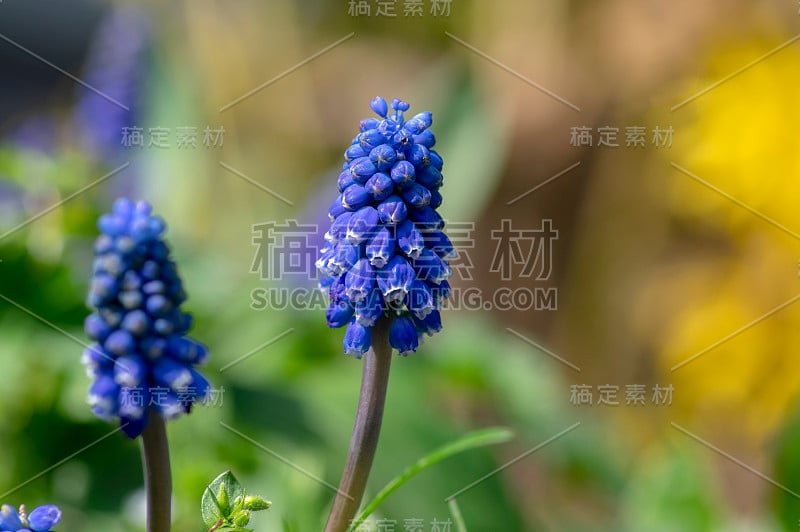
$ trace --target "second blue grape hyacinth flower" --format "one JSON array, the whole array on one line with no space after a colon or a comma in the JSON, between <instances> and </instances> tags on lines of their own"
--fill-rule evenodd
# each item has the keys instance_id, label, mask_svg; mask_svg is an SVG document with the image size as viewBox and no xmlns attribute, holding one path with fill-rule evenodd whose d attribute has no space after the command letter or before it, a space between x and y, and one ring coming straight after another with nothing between
<instances>
[{"instance_id":1,"label":"second blue grape hyacinth flower","mask_svg":"<svg viewBox=\"0 0 800 532\"><path fill-rule=\"evenodd\" d=\"M338 178L339 194L329 209L331 226L325 236L328 244L322 249L317 265L323 276L320 286L330 291L330 304L326 313L329 327L346 327L344 346L346 354L360 357L372 346L371 330L379 320L390 320L389 339L393 348L403 355L414 352L425 334L431 335L441 330L440 306L450 293L448 281L451 272L447 262L454 254L453 246L443 231L444 221L437 211L442 202L441 193L443 160L433 148L436 140L431 130L432 114L424 111L406 120L407 103L395 98L389 105L382 97L376 97L369 105L379 118L362 119L359 133L345 152L345 162Z\"/></svg>"}]
</instances>

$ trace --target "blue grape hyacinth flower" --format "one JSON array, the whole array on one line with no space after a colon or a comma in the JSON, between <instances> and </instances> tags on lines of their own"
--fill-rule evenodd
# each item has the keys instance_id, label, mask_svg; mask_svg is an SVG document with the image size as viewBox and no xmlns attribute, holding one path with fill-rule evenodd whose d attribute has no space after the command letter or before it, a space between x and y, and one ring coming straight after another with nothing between
<instances>
[{"instance_id":1,"label":"blue grape hyacinth flower","mask_svg":"<svg viewBox=\"0 0 800 532\"><path fill-rule=\"evenodd\" d=\"M92 156L108 164L116 164L126 151L123 141L125 128L142 127L137 121L142 119L148 72L151 62L152 37L151 23L145 10L134 4L119 4L111 7L100 23L96 35L92 41L82 78L98 91L85 90L81 92L72 117L73 126L83 150Z\"/></svg>"},{"instance_id":2,"label":"blue grape hyacinth flower","mask_svg":"<svg viewBox=\"0 0 800 532\"><path fill-rule=\"evenodd\" d=\"M436 139L431 130L432 114L424 111L406 120L409 103L394 98L390 106L382 97L376 97L369 105L378 117L361 120L360 131L344 154L345 162L338 178L339 194L329 209L330 227L325 236L327 243L320 253L317 266L323 276L319 287L329 290L330 300L326 315L329 328L347 327L344 339L345 353L360 358L371 346L371 330L379 320L390 320L389 341L402 356L416 351L424 335L432 335L442 329L440 307L450 294L448 261L454 254L452 243L442 231L445 223L437 211L442 202L442 157L433 149Z\"/></svg>"},{"instance_id":3,"label":"blue grape hyacinth flower","mask_svg":"<svg viewBox=\"0 0 800 532\"><path fill-rule=\"evenodd\" d=\"M145 202L134 203L126 198L115 201L112 213L101 216L97 223L101 234L94 243L95 259L87 303L94 311L85 321L85 332L96 343L85 350L82 360L93 383L89 392L89 402L95 415L106 420L119 420L122 430L131 438L137 437L145 429L149 410L169 420L189 412L194 403L203 402L210 393L210 384L196 368L208 359L206 347L187 336L193 319L179 308L187 298L175 264L170 257L170 251L162 236L166 228L165 221L151 214L151 206Z\"/></svg>"},{"instance_id":4,"label":"blue grape hyacinth flower","mask_svg":"<svg viewBox=\"0 0 800 532\"><path fill-rule=\"evenodd\" d=\"M9 505L2 505L0 508L0 532L52 532L52 527L56 526L61 520L61 512L59 508L53 505L46 505L38 507L26 515L24 508L22 506L19 512Z\"/></svg>"}]
</instances>

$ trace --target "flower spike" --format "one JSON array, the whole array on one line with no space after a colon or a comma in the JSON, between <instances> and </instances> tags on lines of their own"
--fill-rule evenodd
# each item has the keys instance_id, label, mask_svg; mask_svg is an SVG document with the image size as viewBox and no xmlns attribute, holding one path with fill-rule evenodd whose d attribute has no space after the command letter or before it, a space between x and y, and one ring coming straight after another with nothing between
<instances>
[{"instance_id":1,"label":"flower spike","mask_svg":"<svg viewBox=\"0 0 800 532\"><path fill-rule=\"evenodd\" d=\"M331 301L326 316L329 327L347 327L344 342L345 352L359 358L372 346L371 330L379 320L391 321L391 344L403 356L416 350L424 335L431 335L441 330L440 308L449 294L449 260L454 254L452 245L442 230L445 223L436 211L442 202L442 158L434 149L435 137L429 129L432 123L432 113L422 111L406 121L409 104L396 98L389 103L379 95L370 102L370 108L380 117L361 120L359 133L345 152L343 169L338 178L339 195L329 211L332 224L325 237L330 244L322 252L317 264L323 276L320 286L328 289Z\"/></svg>"},{"instance_id":2,"label":"flower spike","mask_svg":"<svg viewBox=\"0 0 800 532\"><path fill-rule=\"evenodd\" d=\"M106 420L118 420L123 431L131 438L139 436L147 424L149 412L154 412L167 420L189 412L192 405L205 400L210 390L209 382L194 368L207 360L208 354L206 347L187 336L193 319L180 308L186 297L181 280L163 237L166 225L162 219L152 214L150 205L145 202L135 203L125 198L115 201L112 213L101 216L97 223L101 233L95 244L95 259L87 303L95 311L85 320L85 331L94 343L83 353L82 362L93 381L89 393L89 402L95 415Z\"/></svg>"}]
</instances>

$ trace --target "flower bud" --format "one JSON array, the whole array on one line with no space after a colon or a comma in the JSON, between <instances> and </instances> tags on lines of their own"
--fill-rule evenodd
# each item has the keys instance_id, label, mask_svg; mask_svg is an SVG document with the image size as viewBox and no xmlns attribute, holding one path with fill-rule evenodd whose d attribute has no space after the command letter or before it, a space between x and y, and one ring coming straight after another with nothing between
<instances>
[{"instance_id":1,"label":"flower bud","mask_svg":"<svg viewBox=\"0 0 800 532\"><path fill-rule=\"evenodd\" d=\"M238 527L243 527L249 523L251 515L249 511L240 511L234 518L234 524Z\"/></svg>"},{"instance_id":2,"label":"flower bud","mask_svg":"<svg viewBox=\"0 0 800 532\"><path fill-rule=\"evenodd\" d=\"M348 298L355 303L365 299L371 292L375 284L375 271L366 258L362 258L348 271L345 277L345 292Z\"/></svg>"},{"instance_id":3,"label":"flower bud","mask_svg":"<svg viewBox=\"0 0 800 532\"><path fill-rule=\"evenodd\" d=\"M377 95L370 103L370 108L378 115L383 118L385 118L387 114L388 110L387 101L383 98Z\"/></svg>"},{"instance_id":4,"label":"flower bud","mask_svg":"<svg viewBox=\"0 0 800 532\"><path fill-rule=\"evenodd\" d=\"M377 283L386 301L401 301L407 292L412 282L416 279L416 275L411 265L406 258L395 255L389 262L389 263L377 272Z\"/></svg>"},{"instance_id":5,"label":"flower bud","mask_svg":"<svg viewBox=\"0 0 800 532\"><path fill-rule=\"evenodd\" d=\"M348 302L343 302L331 302L326 309L326 319L329 328L339 328L348 324L353 315L355 310L352 304Z\"/></svg>"},{"instance_id":6,"label":"flower bud","mask_svg":"<svg viewBox=\"0 0 800 532\"><path fill-rule=\"evenodd\" d=\"M374 118L366 118L360 122L360 132L365 132L372 129L376 129L379 125L380 121ZM354 139L353 144L357 144L359 140L358 136Z\"/></svg>"},{"instance_id":7,"label":"flower bud","mask_svg":"<svg viewBox=\"0 0 800 532\"><path fill-rule=\"evenodd\" d=\"M375 163L374 164L370 157L362 157L351 162L350 172L356 182L363 185L371 176L379 170ZM379 148L375 148L374 152Z\"/></svg>"},{"instance_id":8,"label":"flower bud","mask_svg":"<svg viewBox=\"0 0 800 532\"><path fill-rule=\"evenodd\" d=\"M414 259L419 257L425 244L422 234L410 220L407 220L397 226L397 234L396 232L397 243L403 253L407 256Z\"/></svg>"},{"instance_id":9,"label":"flower bud","mask_svg":"<svg viewBox=\"0 0 800 532\"><path fill-rule=\"evenodd\" d=\"M390 230L386 227L380 227L369 240L366 249L366 255L371 265L376 268L381 268L390 260L394 253L395 245L395 239Z\"/></svg>"},{"instance_id":10,"label":"flower bud","mask_svg":"<svg viewBox=\"0 0 800 532\"><path fill-rule=\"evenodd\" d=\"M424 169L430 165L430 157L428 148L420 144L414 144L407 150L407 160L417 168Z\"/></svg>"},{"instance_id":11,"label":"flower bud","mask_svg":"<svg viewBox=\"0 0 800 532\"><path fill-rule=\"evenodd\" d=\"M386 139L384 135L377 129L371 129L364 132L359 135L359 144L367 153L376 147L384 143Z\"/></svg>"},{"instance_id":12,"label":"flower bud","mask_svg":"<svg viewBox=\"0 0 800 532\"><path fill-rule=\"evenodd\" d=\"M391 146L387 144L383 144L373 149L369 154L369 159L379 171L389 170L397 159L396 150Z\"/></svg>"},{"instance_id":13,"label":"flower bud","mask_svg":"<svg viewBox=\"0 0 800 532\"><path fill-rule=\"evenodd\" d=\"M395 225L400 223L406 219L408 213L408 209L405 202L400 196L392 195L378 205L377 210L381 222L388 225Z\"/></svg>"},{"instance_id":14,"label":"flower bud","mask_svg":"<svg viewBox=\"0 0 800 532\"><path fill-rule=\"evenodd\" d=\"M433 166L429 166L419 173L418 173L416 178L419 183L429 188L436 188L441 186L443 182L443 177L440 171Z\"/></svg>"},{"instance_id":15,"label":"flower bud","mask_svg":"<svg viewBox=\"0 0 800 532\"><path fill-rule=\"evenodd\" d=\"M407 188L409 186L415 181L415 172L414 165L408 161L404 160L397 162L392 168L391 173L391 177L395 184L401 189Z\"/></svg>"},{"instance_id":16,"label":"flower bud","mask_svg":"<svg viewBox=\"0 0 800 532\"><path fill-rule=\"evenodd\" d=\"M436 139L434 133L429 130L425 130L418 135L414 135L413 139L416 144L424 146L429 149L433 147L436 143Z\"/></svg>"},{"instance_id":17,"label":"flower bud","mask_svg":"<svg viewBox=\"0 0 800 532\"><path fill-rule=\"evenodd\" d=\"M383 200L390 196L394 189L394 183L391 178L386 174L381 172L377 172L365 183L365 189L371 194L373 199L379 201Z\"/></svg>"},{"instance_id":18,"label":"flower bud","mask_svg":"<svg viewBox=\"0 0 800 532\"><path fill-rule=\"evenodd\" d=\"M244 509L252 511L260 511L265 510L271 507L272 503L266 500L261 497L254 495L247 495L244 500Z\"/></svg>"},{"instance_id":19,"label":"flower bud","mask_svg":"<svg viewBox=\"0 0 800 532\"><path fill-rule=\"evenodd\" d=\"M384 302L381 292L377 290L373 290L365 299L360 301L355 304L355 318L357 323L366 327L372 327L383 314Z\"/></svg>"},{"instance_id":20,"label":"flower bud","mask_svg":"<svg viewBox=\"0 0 800 532\"><path fill-rule=\"evenodd\" d=\"M225 482L221 482L218 491L216 495L217 502L222 515L228 515L231 509L230 502L227 491L226 487Z\"/></svg>"},{"instance_id":21,"label":"flower bud","mask_svg":"<svg viewBox=\"0 0 800 532\"><path fill-rule=\"evenodd\" d=\"M389 336L390 343L393 348L398 350L399 354L403 356L415 351L419 345L419 340L416 328L412 320L405 316L399 316L394 319L390 327Z\"/></svg>"},{"instance_id":22,"label":"flower bud","mask_svg":"<svg viewBox=\"0 0 800 532\"><path fill-rule=\"evenodd\" d=\"M337 181L337 187L339 192L343 192L350 186L357 183L350 170L343 170L339 175Z\"/></svg>"},{"instance_id":23,"label":"flower bud","mask_svg":"<svg viewBox=\"0 0 800 532\"><path fill-rule=\"evenodd\" d=\"M346 234L346 240L351 243L355 244L359 244L374 234L378 225L380 216L378 211L375 208L367 206L362 208L353 215L348 222Z\"/></svg>"},{"instance_id":24,"label":"flower bud","mask_svg":"<svg viewBox=\"0 0 800 532\"><path fill-rule=\"evenodd\" d=\"M348 187L342 194L342 198L341 203L344 208L349 211L355 211L360 209L368 204L372 198L368 191L363 186L356 184Z\"/></svg>"},{"instance_id":25,"label":"flower bud","mask_svg":"<svg viewBox=\"0 0 800 532\"><path fill-rule=\"evenodd\" d=\"M354 144L349 147L345 152L345 158L348 162L352 161L361 157L367 156L369 154L358 144Z\"/></svg>"},{"instance_id":26,"label":"flower bud","mask_svg":"<svg viewBox=\"0 0 800 532\"><path fill-rule=\"evenodd\" d=\"M417 208L422 208L430 204L431 192L424 186L416 183L404 191L402 195L403 199L411 206Z\"/></svg>"},{"instance_id":27,"label":"flower bud","mask_svg":"<svg viewBox=\"0 0 800 532\"><path fill-rule=\"evenodd\" d=\"M371 343L371 337L370 328L361 325L355 322L351 322L347 327L344 339L344 346L345 354L361 358L364 353L369 350Z\"/></svg>"}]
</instances>

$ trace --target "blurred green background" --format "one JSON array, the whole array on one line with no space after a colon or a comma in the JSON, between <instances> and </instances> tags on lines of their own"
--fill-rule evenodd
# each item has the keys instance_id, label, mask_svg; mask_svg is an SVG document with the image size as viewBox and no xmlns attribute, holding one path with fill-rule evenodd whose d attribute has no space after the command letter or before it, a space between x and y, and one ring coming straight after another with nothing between
<instances>
[{"instance_id":1,"label":"blurred green background","mask_svg":"<svg viewBox=\"0 0 800 532\"><path fill-rule=\"evenodd\" d=\"M253 225L285 222L323 223L342 155L375 94L409 100L413 113L430 109L445 166L443 215L451 222L474 223L473 241L462 246L472 264L470 278L455 276L454 288L479 290L488 298L500 289L557 288L557 309L453 309L444 314L445 329L408 359L395 358L381 440L367 495L426 453L472 429L500 425L514 429L513 442L454 457L417 477L384 503L376 518L430 522L450 518L445 497L579 422L579 426L457 498L468 530L648 530L796 530L800 521L800 374L793 363L800 344L798 296L800 135L798 13L792 2L674 1L443 2L434 14L429 0L415 17L397 0L393 19L376 11L353 17L350 2L73 2L69 4L7 0L0 4L0 64L6 74L0 93L0 461L0 503L58 504L65 513L61 531L143 531L142 483L138 444L115 433L41 476L35 476L113 430L92 416L84 400L89 382L79 362L96 219L120 194L150 201L169 224L168 236L190 297L186 307L197 318L193 333L213 354L205 375L223 392L222 406L202 408L168 426L173 462L175 531L202 530L198 501L207 482L230 467L248 489L273 501L273 508L253 518L256 530L318 530L334 495L329 489L222 427L222 421L332 485L339 482L355 410L362 363L341 355L342 330L327 330L322 311L251 308L252 291L301 282L264 279L254 270ZM518 229L535 229L547 218L558 231L549 278L503 277L491 267L498 245L491 235L507 219ZM624 387L640 383L648 390L645 406L625 405ZM619 386L618 406L597 405L597 385ZM574 385L592 385L594 405L576 405L570 400ZM142 127L145 146L124 147L122 127ZM197 147L178 147L176 136L181 127L197 127ZM593 146L574 146L570 134L577 127L592 128ZM655 384L675 388L669 406L649 400ZM598 127L618 128L617 147L598 145ZM225 129L223 146L204 146L204 128ZM220 369L291 328L292 332L224 372ZM169 147L149 146L151 128L169 129ZM644 146L626 146L626 128L647 130ZM655 127L673 129L669 146L651 141ZM116 98L129 112L94 93L86 84ZM547 350L581 369L560 364ZM79 78L78 84L46 61Z\"/></svg>"}]
</instances>

